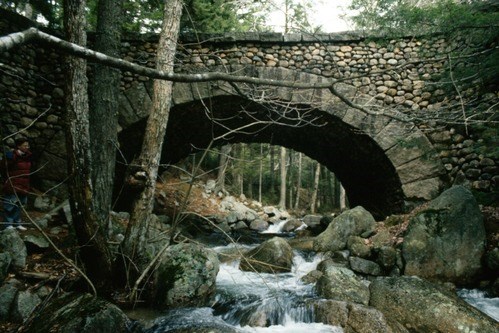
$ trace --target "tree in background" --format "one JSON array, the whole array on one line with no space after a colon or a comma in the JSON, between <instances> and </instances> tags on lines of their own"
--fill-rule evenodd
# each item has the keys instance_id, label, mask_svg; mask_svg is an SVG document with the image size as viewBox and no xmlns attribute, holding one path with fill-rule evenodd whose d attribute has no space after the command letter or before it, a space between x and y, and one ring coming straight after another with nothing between
<instances>
[{"instance_id":1,"label":"tree in background","mask_svg":"<svg viewBox=\"0 0 499 333\"><path fill-rule=\"evenodd\" d=\"M280 195L279 206L282 210L286 208L286 185L287 165L286 148L281 146L280 151L280 169L279 167L280 173Z\"/></svg>"},{"instance_id":2,"label":"tree in background","mask_svg":"<svg viewBox=\"0 0 499 333\"><path fill-rule=\"evenodd\" d=\"M0 1L0 7L9 10L14 11L23 15L30 19L35 20L40 19L46 21L51 28L61 28L62 26L63 9L61 1L47 0L19 0L15 1Z\"/></svg>"},{"instance_id":3,"label":"tree in background","mask_svg":"<svg viewBox=\"0 0 499 333\"><path fill-rule=\"evenodd\" d=\"M316 211L317 201L319 188L320 176L321 165L317 162L316 164L314 176L313 187L311 200L310 205L310 210L313 215Z\"/></svg>"}]
</instances>

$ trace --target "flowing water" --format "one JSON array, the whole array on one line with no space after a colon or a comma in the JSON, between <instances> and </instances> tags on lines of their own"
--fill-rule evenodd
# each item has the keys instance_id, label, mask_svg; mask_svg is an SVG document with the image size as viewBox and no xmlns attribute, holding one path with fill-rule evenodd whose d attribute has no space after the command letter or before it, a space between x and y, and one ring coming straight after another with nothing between
<instances>
[{"instance_id":1,"label":"flowing water","mask_svg":"<svg viewBox=\"0 0 499 333\"><path fill-rule=\"evenodd\" d=\"M457 294L463 299L471 305L490 316L494 319L499 322L499 297L494 298L488 297L487 293L483 291L476 289L460 289Z\"/></svg>"},{"instance_id":2,"label":"flowing water","mask_svg":"<svg viewBox=\"0 0 499 333\"><path fill-rule=\"evenodd\" d=\"M221 264L217 279L217 292L214 303L211 308L182 309L170 311L156 320L154 326L147 332L154 333L160 333L167 332L172 329L185 327L186 323L207 327L213 327L216 332L217 328L232 327L242 332L267 333L276 333L280 332L293 333L339 333L343 332L342 328L315 322L314 314L307 301L318 298L312 285L303 284L299 279L314 269L323 258L319 255L307 255L295 251L291 273L271 274L239 271L239 260L228 261ZM477 290L468 290L464 289L459 291L459 296L472 305L499 321L499 298L487 298L485 293ZM220 253L228 253L243 252L258 244L252 245L230 245L213 248ZM284 222L274 226L270 229L262 233L273 234L280 234Z\"/></svg>"},{"instance_id":3,"label":"flowing water","mask_svg":"<svg viewBox=\"0 0 499 333\"><path fill-rule=\"evenodd\" d=\"M245 272L238 269L239 260L222 264L217 279L217 290L216 302L214 306L215 314L220 315L223 320L247 332L343 332L341 328L314 322L314 316L311 307L305 302L309 299L316 298L312 285L306 285L301 282L300 278L315 268L322 258L318 256L307 257L295 251L292 273L272 274ZM247 325L255 323L265 327L251 327Z\"/></svg>"}]
</instances>

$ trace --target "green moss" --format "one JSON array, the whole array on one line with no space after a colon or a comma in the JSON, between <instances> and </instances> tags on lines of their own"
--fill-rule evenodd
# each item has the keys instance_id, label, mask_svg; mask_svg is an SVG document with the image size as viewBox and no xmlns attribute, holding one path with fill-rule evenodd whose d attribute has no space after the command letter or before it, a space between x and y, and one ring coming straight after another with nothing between
<instances>
[{"instance_id":1,"label":"green moss","mask_svg":"<svg viewBox=\"0 0 499 333\"><path fill-rule=\"evenodd\" d=\"M386 218L384 222L387 227L396 226L402 224L404 221L404 217L400 215L391 215Z\"/></svg>"}]
</instances>

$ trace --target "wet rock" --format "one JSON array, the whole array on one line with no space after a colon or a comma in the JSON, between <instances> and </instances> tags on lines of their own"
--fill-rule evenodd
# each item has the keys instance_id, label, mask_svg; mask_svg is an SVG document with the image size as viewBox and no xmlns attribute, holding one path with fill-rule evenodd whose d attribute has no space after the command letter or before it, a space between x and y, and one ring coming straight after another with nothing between
<instances>
[{"instance_id":1,"label":"wet rock","mask_svg":"<svg viewBox=\"0 0 499 333\"><path fill-rule=\"evenodd\" d=\"M388 244L391 240L392 237L387 229L383 229L376 234L377 235L372 236L371 241L373 242L373 246L376 248L378 248Z\"/></svg>"},{"instance_id":2,"label":"wet rock","mask_svg":"<svg viewBox=\"0 0 499 333\"><path fill-rule=\"evenodd\" d=\"M241 331L228 324L220 318L213 315L213 309L209 308L198 308L196 309L190 308L184 309L177 309L170 311L154 323L152 327L144 331L144 333L165 333L163 332L173 333L237 333Z\"/></svg>"},{"instance_id":3,"label":"wet rock","mask_svg":"<svg viewBox=\"0 0 499 333\"><path fill-rule=\"evenodd\" d=\"M376 249L375 253L376 255L376 260L375 260L382 268L386 270L390 270L396 265L397 259L397 250L389 246L383 246L380 248Z\"/></svg>"},{"instance_id":4,"label":"wet rock","mask_svg":"<svg viewBox=\"0 0 499 333\"><path fill-rule=\"evenodd\" d=\"M312 305L316 319L316 321L335 326L346 327L348 320L348 303L343 301L331 300L317 300L319 301L314 301Z\"/></svg>"},{"instance_id":5,"label":"wet rock","mask_svg":"<svg viewBox=\"0 0 499 333\"><path fill-rule=\"evenodd\" d=\"M352 255L360 257L365 258L369 257L371 253L371 247L369 246L365 243L365 239L357 236L352 236L348 238L347 245L348 250L350 251Z\"/></svg>"},{"instance_id":6,"label":"wet rock","mask_svg":"<svg viewBox=\"0 0 499 333\"><path fill-rule=\"evenodd\" d=\"M44 196L36 196L33 205L36 210L44 212L47 212L54 208L51 198Z\"/></svg>"},{"instance_id":7,"label":"wet rock","mask_svg":"<svg viewBox=\"0 0 499 333\"><path fill-rule=\"evenodd\" d=\"M67 294L59 298L53 300L45 307L37 315L29 324L23 332L30 333L65 332L78 333L91 333L95 332L104 333L131 333L130 327L132 323L119 308L112 304L88 294L76 295L78 294Z\"/></svg>"},{"instance_id":8,"label":"wet rock","mask_svg":"<svg viewBox=\"0 0 499 333\"><path fill-rule=\"evenodd\" d=\"M294 250L308 251L312 251L313 249L313 243L314 239L312 237L306 236L300 236L300 237L289 239L288 242Z\"/></svg>"},{"instance_id":9,"label":"wet rock","mask_svg":"<svg viewBox=\"0 0 499 333\"><path fill-rule=\"evenodd\" d=\"M379 311L373 308L360 305L356 304L349 304L348 308L349 312L348 322L345 328L345 333L393 333L391 328L382 312Z\"/></svg>"},{"instance_id":10,"label":"wet rock","mask_svg":"<svg viewBox=\"0 0 499 333\"><path fill-rule=\"evenodd\" d=\"M344 249L346 246L347 240L349 236L367 236L374 231L375 225L375 220L371 214L361 206L358 206L350 210L346 211L334 219L324 232L317 236L314 245L314 250L323 252L328 251L335 251Z\"/></svg>"},{"instance_id":11,"label":"wet rock","mask_svg":"<svg viewBox=\"0 0 499 333\"><path fill-rule=\"evenodd\" d=\"M488 269L494 272L498 275L499 275L499 248L497 247L491 251L487 253L486 258L486 262Z\"/></svg>"},{"instance_id":12,"label":"wet rock","mask_svg":"<svg viewBox=\"0 0 499 333\"><path fill-rule=\"evenodd\" d=\"M481 269L481 258L484 253L486 237L482 214L475 199L470 191L461 186L454 186L444 192L437 198L430 202L429 206L411 219L404 241L402 249L402 254L406 263L404 274L420 276L432 280L448 281L457 284L465 284L473 281Z\"/></svg>"},{"instance_id":13,"label":"wet rock","mask_svg":"<svg viewBox=\"0 0 499 333\"><path fill-rule=\"evenodd\" d=\"M239 268L245 271L255 271L265 273L273 273L290 272L292 267L293 253L291 246L283 239L275 236L274 238L267 240L257 247L247 252L245 255L246 260L242 258Z\"/></svg>"},{"instance_id":14,"label":"wet rock","mask_svg":"<svg viewBox=\"0 0 499 333\"><path fill-rule=\"evenodd\" d=\"M351 302L367 305L369 301L369 288L357 277L353 271L345 267L339 266L330 260L325 260L318 265L317 269L323 273L316 285L318 294L325 298Z\"/></svg>"},{"instance_id":15,"label":"wet rock","mask_svg":"<svg viewBox=\"0 0 499 333\"><path fill-rule=\"evenodd\" d=\"M153 285L151 294L152 302L157 306L161 308L171 308L193 306L203 306L208 302L215 292L215 280L219 270L219 261L216 253L210 249L194 244L184 243L172 246L168 248L162 258L160 263L153 276Z\"/></svg>"},{"instance_id":16,"label":"wet rock","mask_svg":"<svg viewBox=\"0 0 499 333\"><path fill-rule=\"evenodd\" d=\"M259 219L256 220L252 221L249 226L250 229L252 230L259 231L263 231L269 228L269 223L263 220Z\"/></svg>"},{"instance_id":17,"label":"wet rock","mask_svg":"<svg viewBox=\"0 0 499 333\"><path fill-rule=\"evenodd\" d=\"M23 237L23 239L27 248L31 253L35 252L39 252L49 248L50 245L46 238L40 234L28 234Z\"/></svg>"},{"instance_id":18,"label":"wet rock","mask_svg":"<svg viewBox=\"0 0 499 333\"><path fill-rule=\"evenodd\" d=\"M322 226L321 222L322 216L318 215L307 215L303 217L303 223L307 224L307 229L311 231L313 235L317 235L324 231L325 227Z\"/></svg>"},{"instance_id":19,"label":"wet rock","mask_svg":"<svg viewBox=\"0 0 499 333\"><path fill-rule=\"evenodd\" d=\"M396 322L389 322L382 312L374 308L358 304L348 302L332 300L318 300L311 303L315 316L315 320L330 325L342 327L345 333L409 333L404 329L400 323Z\"/></svg>"},{"instance_id":20,"label":"wet rock","mask_svg":"<svg viewBox=\"0 0 499 333\"><path fill-rule=\"evenodd\" d=\"M283 232L291 232L303 226L304 224L301 220L297 219L289 219L284 225L282 229Z\"/></svg>"},{"instance_id":21,"label":"wet rock","mask_svg":"<svg viewBox=\"0 0 499 333\"><path fill-rule=\"evenodd\" d=\"M349 259L350 267L353 271L367 275L378 276L382 274L382 270L380 266L376 263L362 258L351 256Z\"/></svg>"},{"instance_id":22,"label":"wet rock","mask_svg":"<svg viewBox=\"0 0 499 333\"><path fill-rule=\"evenodd\" d=\"M12 310L12 315L13 319L17 322L24 322L29 316L35 308L41 301L40 297L36 294L34 294L29 291L19 291L13 303Z\"/></svg>"},{"instance_id":23,"label":"wet rock","mask_svg":"<svg viewBox=\"0 0 499 333\"><path fill-rule=\"evenodd\" d=\"M467 332L494 333L498 331L499 324L489 317L456 296L427 281L414 277L401 276L403 277L389 277L377 278L370 286L371 296L370 305L381 311L389 320L398 321L408 328L410 332L418 333L437 332L442 333Z\"/></svg>"},{"instance_id":24,"label":"wet rock","mask_svg":"<svg viewBox=\"0 0 499 333\"><path fill-rule=\"evenodd\" d=\"M11 312L12 305L15 299L18 292L19 282L15 280L13 282L12 280L0 287L0 321L4 320L8 320Z\"/></svg>"},{"instance_id":25,"label":"wet rock","mask_svg":"<svg viewBox=\"0 0 499 333\"><path fill-rule=\"evenodd\" d=\"M312 284L316 283L323 274L321 271L315 270L313 270L311 271L299 280L305 284Z\"/></svg>"},{"instance_id":26,"label":"wet rock","mask_svg":"<svg viewBox=\"0 0 499 333\"><path fill-rule=\"evenodd\" d=\"M259 311L253 312L249 317L242 325L246 326L257 327L265 327L267 323L267 316L265 312L266 311L260 310Z\"/></svg>"},{"instance_id":27,"label":"wet rock","mask_svg":"<svg viewBox=\"0 0 499 333\"><path fill-rule=\"evenodd\" d=\"M11 264L14 268L19 270L24 268L26 264L27 254L27 250L25 245L18 233L15 229L6 229L0 233L0 249L2 252L6 252L10 254L12 259Z\"/></svg>"},{"instance_id":28,"label":"wet rock","mask_svg":"<svg viewBox=\"0 0 499 333\"><path fill-rule=\"evenodd\" d=\"M230 227L229 227L227 223L227 225L228 229L226 230L221 227L221 225L218 226L222 228L222 230L226 231L229 231L231 227L233 230L248 229L248 225L244 222L242 221L238 221ZM252 223L255 222L254 220Z\"/></svg>"},{"instance_id":29,"label":"wet rock","mask_svg":"<svg viewBox=\"0 0 499 333\"><path fill-rule=\"evenodd\" d=\"M8 274L8 272L12 259L11 254L7 252L3 252L1 253L0 254L0 285L3 283Z\"/></svg>"}]
</instances>

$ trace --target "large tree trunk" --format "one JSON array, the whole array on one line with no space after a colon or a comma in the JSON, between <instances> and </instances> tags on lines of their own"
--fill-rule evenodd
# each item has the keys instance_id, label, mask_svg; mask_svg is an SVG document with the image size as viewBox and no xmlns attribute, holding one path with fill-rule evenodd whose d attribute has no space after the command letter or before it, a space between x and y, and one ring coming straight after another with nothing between
<instances>
[{"instance_id":1,"label":"large tree trunk","mask_svg":"<svg viewBox=\"0 0 499 333\"><path fill-rule=\"evenodd\" d=\"M130 217L130 221L124 242L123 250L127 258L140 270L144 267L146 261L144 248L146 244L146 238L154 201L155 188L163 143L169 116L173 86L171 81L155 80L153 88L152 108L146 126L141 153L137 160L133 162L127 182L138 188L138 193L133 203ZM183 2L179 0L170 0L165 5L163 24L157 51L156 69L166 72L173 72L173 67Z\"/></svg>"},{"instance_id":2,"label":"large tree trunk","mask_svg":"<svg viewBox=\"0 0 499 333\"><path fill-rule=\"evenodd\" d=\"M321 165L317 161L317 165L315 171L314 183L312 195L311 200L310 210L313 215L315 213L317 197L318 193L319 184Z\"/></svg>"},{"instance_id":3,"label":"large tree trunk","mask_svg":"<svg viewBox=\"0 0 499 333\"><path fill-rule=\"evenodd\" d=\"M299 207L300 195L301 185L302 165L302 153L298 153L298 162L297 179L296 192L295 209L297 210Z\"/></svg>"},{"instance_id":4,"label":"large tree trunk","mask_svg":"<svg viewBox=\"0 0 499 333\"><path fill-rule=\"evenodd\" d=\"M263 144L260 144L260 154L259 173L259 180L258 197L258 201L261 202L262 202L262 190L263 172Z\"/></svg>"},{"instance_id":5,"label":"large tree trunk","mask_svg":"<svg viewBox=\"0 0 499 333\"><path fill-rule=\"evenodd\" d=\"M280 187L280 197L279 206L282 210L286 208L286 175L287 171L286 166L286 149L285 147L281 147L280 152L280 176L281 180Z\"/></svg>"},{"instance_id":6,"label":"large tree trunk","mask_svg":"<svg viewBox=\"0 0 499 333\"><path fill-rule=\"evenodd\" d=\"M118 125L117 116L119 104L120 84L120 71L103 65L95 65L94 83L92 87L90 121L90 128L92 163L92 180L94 188L93 210L102 227L107 230L112 202L112 194L115 170L117 142L117 129ZM97 30L95 44L95 49L110 56L119 58L122 20L122 0L99 0Z\"/></svg>"},{"instance_id":7,"label":"large tree trunk","mask_svg":"<svg viewBox=\"0 0 499 333\"><path fill-rule=\"evenodd\" d=\"M67 111L66 118L66 145L68 157L69 191L73 222L80 247L80 254L88 275L98 290L107 291L111 280L112 266L112 257L107 247L106 235L92 210L94 190L91 179L92 169L90 145L89 123L88 86L86 73L87 65L84 59L67 56L66 61L66 72L65 103ZM67 40L73 43L86 46L85 1L67 0L64 4L65 27Z\"/></svg>"}]
</instances>

